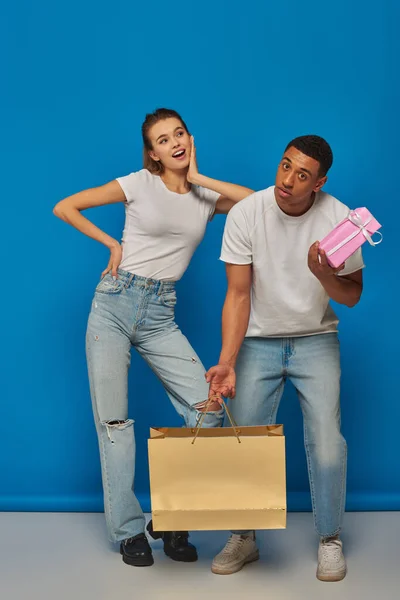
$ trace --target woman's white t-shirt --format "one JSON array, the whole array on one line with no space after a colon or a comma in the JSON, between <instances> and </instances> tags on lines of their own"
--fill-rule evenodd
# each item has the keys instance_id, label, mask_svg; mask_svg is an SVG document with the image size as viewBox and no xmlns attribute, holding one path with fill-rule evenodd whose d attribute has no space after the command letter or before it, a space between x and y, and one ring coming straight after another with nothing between
<instances>
[{"instance_id":1,"label":"woman's white t-shirt","mask_svg":"<svg viewBox=\"0 0 400 600\"><path fill-rule=\"evenodd\" d=\"M191 192L180 194L170 191L159 176L151 174L146 168L117 179L126 197L125 209L126 217L122 241L123 257L119 268L143 277L161 280L177 281L181 278L188 266L193 254L204 235L207 224L214 213L219 194L211 190L198 186L192 186Z\"/></svg>"}]
</instances>

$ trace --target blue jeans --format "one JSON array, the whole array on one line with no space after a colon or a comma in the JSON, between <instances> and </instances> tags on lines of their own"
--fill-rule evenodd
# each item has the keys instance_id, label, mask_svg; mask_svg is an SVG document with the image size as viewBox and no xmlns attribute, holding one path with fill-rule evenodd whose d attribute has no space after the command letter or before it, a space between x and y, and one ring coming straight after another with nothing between
<instances>
[{"instance_id":1,"label":"blue jeans","mask_svg":"<svg viewBox=\"0 0 400 600\"><path fill-rule=\"evenodd\" d=\"M115 282L110 275L106 275L97 286L89 318L86 339L86 348L91 395L100 451L106 520L110 540L116 543L144 532L145 518L133 490L135 463L134 421L128 418L128 374L131 346L137 350L150 366L162 383L173 405L188 427L194 427L200 413L194 407L208 398L208 385L205 380L205 370L200 360L174 321L174 309L176 302L175 282L161 282L140 277L121 270ZM202 426L215 427L222 425L223 411L207 413Z\"/></svg>"},{"instance_id":2,"label":"blue jeans","mask_svg":"<svg viewBox=\"0 0 400 600\"><path fill-rule=\"evenodd\" d=\"M231 413L239 426L270 424L275 423L286 379L290 380L297 391L303 415L304 427L304 437L315 526L320 537L329 537L340 533L345 504L347 451L346 443L340 432L340 362L339 343L336 333L294 338L245 338L239 354L236 369L237 376L236 397L231 403Z\"/></svg>"}]
</instances>

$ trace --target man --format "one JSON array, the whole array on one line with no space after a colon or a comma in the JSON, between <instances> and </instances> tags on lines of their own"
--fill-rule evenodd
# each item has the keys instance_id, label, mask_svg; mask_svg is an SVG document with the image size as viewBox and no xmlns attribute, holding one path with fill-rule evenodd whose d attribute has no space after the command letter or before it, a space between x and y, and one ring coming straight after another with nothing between
<instances>
[{"instance_id":1,"label":"man","mask_svg":"<svg viewBox=\"0 0 400 600\"><path fill-rule=\"evenodd\" d=\"M219 394L236 399L230 407L238 426L274 424L286 379L292 381L298 393L304 420L304 434L315 525L320 538L317 577L324 581L339 581L346 576L346 564L339 537L345 501L347 447L340 431L340 362L337 329L338 321L330 305L329 300L352 307L359 302L362 291L362 257L360 249L338 269L332 269L318 243L339 221L347 217L349 209L335 198L321 191L326 181L333 159L331 148L323 138L308 135L297 138L288 144L277 172L275 186L255 193L236 205L229 214L225 228L221 258L226 264L228 287L222 318L223 341L219 363L206 374L210 386L210 395ZM259 556L254 532L233 532L226 546L213 560L212 571L219 574L234 573Z\"/></svg>"}]
</instances>

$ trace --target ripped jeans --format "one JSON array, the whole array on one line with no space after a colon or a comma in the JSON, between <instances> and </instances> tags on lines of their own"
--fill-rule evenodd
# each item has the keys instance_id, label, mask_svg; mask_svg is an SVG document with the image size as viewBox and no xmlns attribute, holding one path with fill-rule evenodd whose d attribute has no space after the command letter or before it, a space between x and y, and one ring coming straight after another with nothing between
<instances>
[{"instance_id":1,"label":"ripped jeans","mask_svg":"<svg viewBox=\"0 0 400 600\"><path fill-rule=\"evenodd\" d=\"M194 427L200 413L196 409L208 396L208 385L205 380L205 370L200 360L174 321L174 309L176 302L175 282L163 282L136 276L120 269L118 278L115 282L110 275L106 275L97 286L88 323L86 342L86 349L92 402L99 444L104 496L104 506L109 537L112 542L118 542L144 532L145 518L133 490L135 463L135 444L133 420L128 419L128 374L131 346L138 351L161 381L173 405L188 427ZM206 413L203 427L217 427L222 424L223 410Z\"/></svg>"}]
</instances>

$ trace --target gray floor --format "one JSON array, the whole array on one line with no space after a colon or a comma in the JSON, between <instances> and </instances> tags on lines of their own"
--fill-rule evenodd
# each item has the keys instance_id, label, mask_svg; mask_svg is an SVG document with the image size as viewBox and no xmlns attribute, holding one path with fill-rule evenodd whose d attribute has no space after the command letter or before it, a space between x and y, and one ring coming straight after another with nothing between
<instances>
[{"instance_id":1,"label":"gray floor","mask_svg":"<svg viewBox=\"0 0 400 600\"><path fill-rule=\"evenodd\" d=\"M180 600L226 598L293 600L320 599L361 600L400 600L400 513L388 513L350 513L346 514L344 542L349 571L346 579L339 583L322 583L315 579L316 561L316 543L310 514L289 514L287 531L260 531L258 538L261 554L260 561L247 566L239 573L229 576L217 576L210 573L210 561L226 540L225 532L196 532L190 538L198 547L200 558L195 564L176 564L163 554L160 542L152 542L156 564L149 568L134 568L123 564L118 553L106 540L102 514L0 513L0 582L1 598L5 600L95 600L117 600L122 598Z\"/></svg>"}]
</instances>

